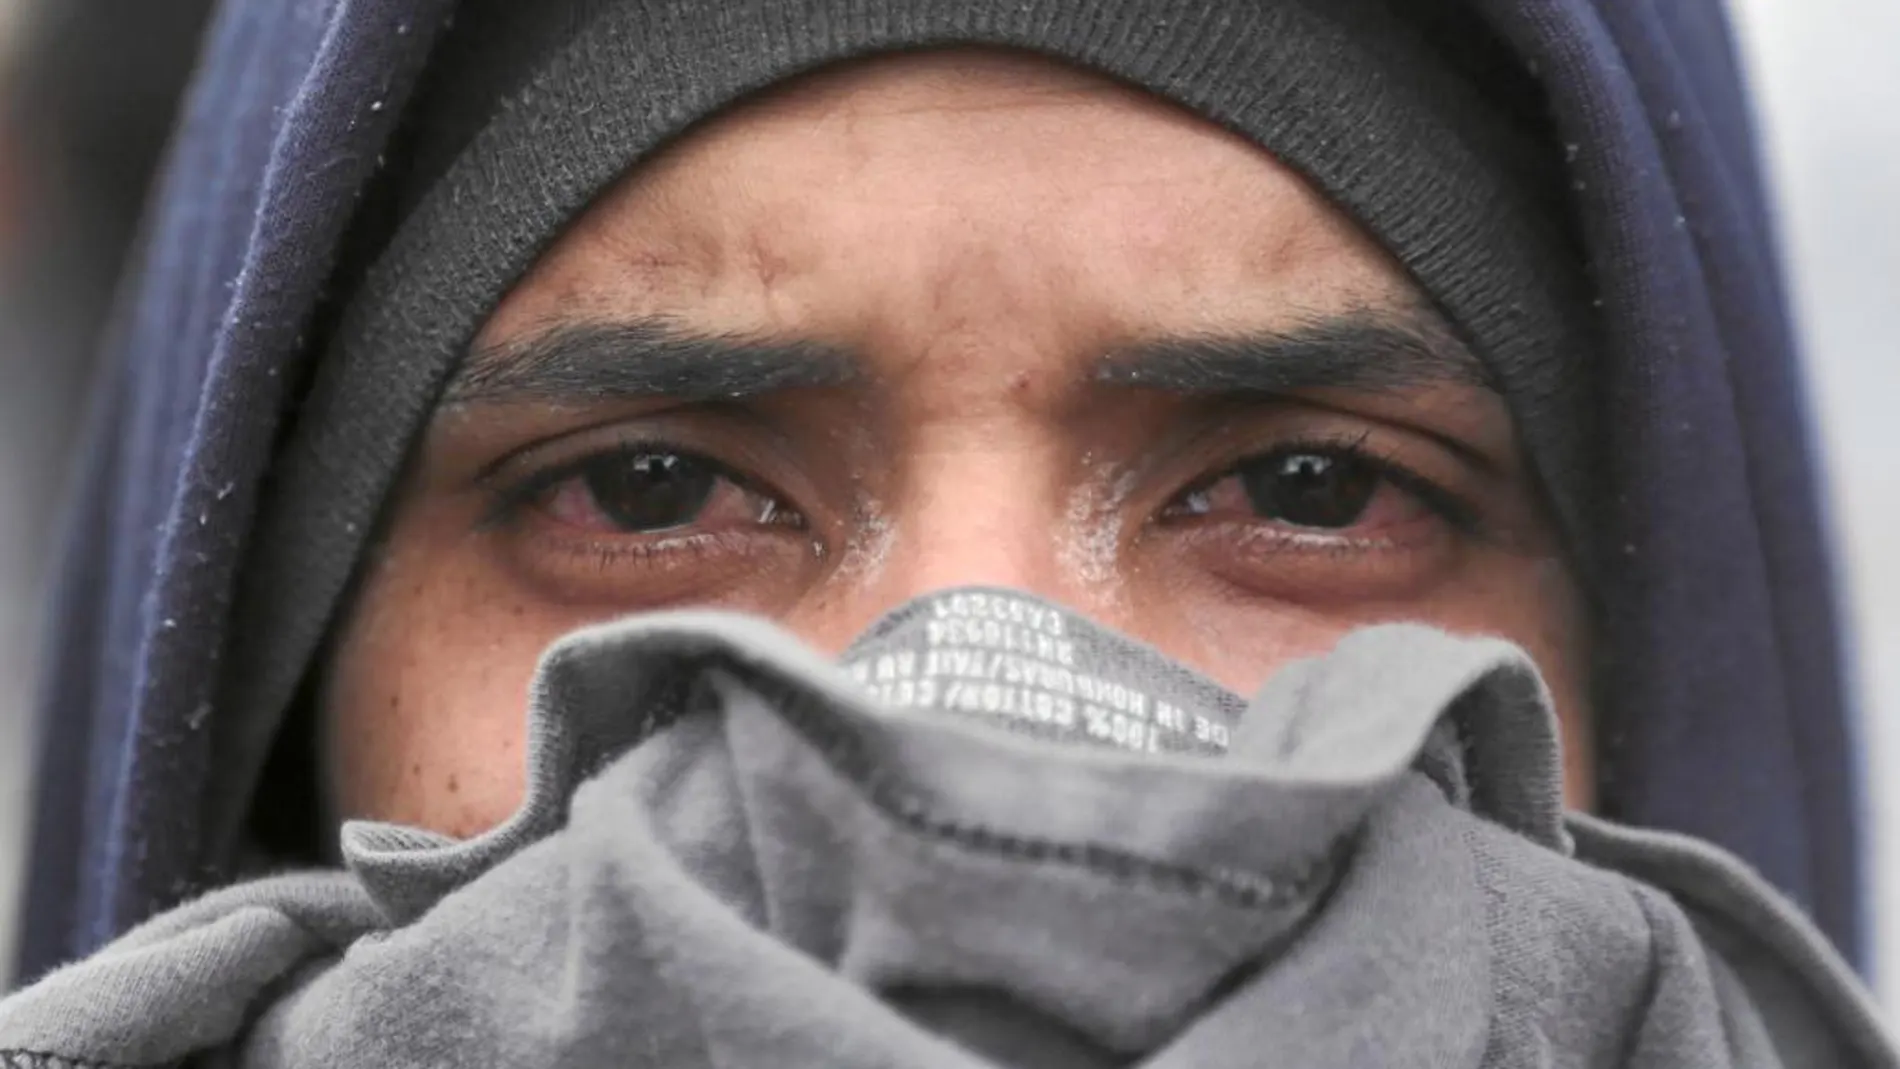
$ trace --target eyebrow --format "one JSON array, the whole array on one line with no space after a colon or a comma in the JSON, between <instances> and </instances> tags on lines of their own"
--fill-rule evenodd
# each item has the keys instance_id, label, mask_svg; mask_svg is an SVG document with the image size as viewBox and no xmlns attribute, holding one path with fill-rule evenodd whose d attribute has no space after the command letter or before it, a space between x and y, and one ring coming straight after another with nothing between
<instances>
[{"instance_id":1,"label":"eyebrow","mask_svg":"<svg viewBox=\"0 0 1900 1069\"><path fill-rule=\"evenodd\" d=\"M788 391L850 385L866 377L860 358L844 348L816 341L699 334L663 318L566 324L521 340L476 349L452 379L443 404L537 402L575 405L656 396L692 402L744 399ZM1281 394L1314 389L1394 390L1437 384L1458 384L1497 389L1484 364L1428 312L1366 312L1317 319L1282 330L1164 337L1117 346L1097 359L1090 378L1099 385L1193 395Z\"/></svg>"},{"instance_id":2,"label":"eyebrow","mask_svg":"<svg viewBox=\"0 0 1900 1069\"><path fill-rule=\"evenodd\" d=\"M566 324L519 341L474 350L449 384L443 403L543 402L577 404L660 395L689 402L740 399L798 389L846 385L860 377L860 364L852 354L825 343L796 339L781 340L693 333L663 319Z\"/></svg>"},{"instance_id":3,"label":"eyebrow","mask_svg":"<svg viewBox=\"0 0 1900 1069\"><path fill-rule=\"evenodd\" d=\"M1280 394L1324 388L1375 391L1448 384L1499 389L1486 366L1431 313L1419 310L1402 312L1357 312L1314 320L1282 330L1158 338L1115 348L1097 363L1093 377L1100 384L1186 394Z\"/></svg>"}]
</instances>

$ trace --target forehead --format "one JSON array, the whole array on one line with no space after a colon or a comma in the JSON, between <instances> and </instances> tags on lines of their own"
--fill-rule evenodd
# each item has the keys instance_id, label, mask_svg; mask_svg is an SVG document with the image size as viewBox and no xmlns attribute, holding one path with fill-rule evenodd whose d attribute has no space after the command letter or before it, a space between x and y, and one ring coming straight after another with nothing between
<instances>
[{"instance_id":1,"label":"forehead","mask_svg":"<svg viewBox=\"0 0 1900 1069\"><path fill-rule=\"evenodd\" d=\"M1106 342L1123 336L1274 327L1329 311L1414 303L1405 274L1345 216L1261 148L1157 97L1052 61L1020 54L956 51L886 57L833 68L774 89L702 123L632 172L585 213L499 308L483 333L489 342L572 316L612 318L663 315L710 320L733 332L814 333L853 343L874 343L880 334L980 320L1030 326L1061 308L1070 344Z\"/></svg>"}]
</instances>

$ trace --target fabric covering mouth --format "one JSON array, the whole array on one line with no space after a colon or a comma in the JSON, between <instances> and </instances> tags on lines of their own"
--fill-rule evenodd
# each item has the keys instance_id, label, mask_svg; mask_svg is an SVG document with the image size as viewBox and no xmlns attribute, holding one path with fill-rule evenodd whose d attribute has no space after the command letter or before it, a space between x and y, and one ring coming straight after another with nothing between
<instances>
[{"instance_id":1,"label":"fabric covering mouth","mask_svg":"<svg viewBox=\"0 0 1900 1069\"><path fill-rule=\"evenodd\" d=\"M542 662L531 711L529 793L509 822L467 841L388 824L354 822L344 829L344 857L393 925L415 924L541 840L605 835L591 864L629 870L659 865L619 857L648 838L696 889L732 916L811 957L928 1030L1011 1063L1096 1065L1156 1050L1214 1002L1236 971L1279 952L1316 914L1351 853L1392 849L1357 842L1372 815L1438 791L1560 854L1566 853L1553 713L1530 662L1510 645L1397 624L1356 631L1330 656L1290 665L1250 702L1140 643L1032 594L994 588L957 588L922 596L881 618L833 665L765 621L711 612L662 613L589 628L560 641ZM1472 1040L1467 991L1448 1001L1457 1045Z\"/></svg>"}]
</instances>

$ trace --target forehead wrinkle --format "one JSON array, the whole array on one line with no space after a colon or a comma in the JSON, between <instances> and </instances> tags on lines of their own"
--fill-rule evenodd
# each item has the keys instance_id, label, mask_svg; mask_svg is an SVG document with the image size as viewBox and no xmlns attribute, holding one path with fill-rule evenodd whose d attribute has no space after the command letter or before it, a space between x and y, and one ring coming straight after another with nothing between
<instances>
[{"instance_id":1,"label":"forehead wrinkle","mask_svg":"<svg viewBox=\"0 0 1900 1069\"><path fill-rule=\"evenodd\" d=\"M606 228L639 233L624 252L632 273L649 292L658 288L688 299L718 292L738 298L740 289L772 293L791 275L830 268L837 258L823 254L833 246L820 239L811 249L798 249L800 228L833 231L850 226L860 213L842 211L843 205L791 195L785 178L822 177L824 153L783 152L794 130L751 130L762 138L724 138L711 125L682 140L639 185L655 200L640 207L638 221L653 225ZM1179 286L1197 284L1193 274L1286 274L1293 260L1310 261L1309 251L1327 246L1330 228L1301 225L1301 219L1284 219L1241 249L1209 252L1182 246L1178 234L1203 230L1202 221L1219 210L1216 205L1183 205L1177 197L1147 205L1151 187L1178 188L1164 175L1114 172L1095 175L1093 192L1015 189L1007 184L1011 169L1005 169L991 192L1009 198L1056 202L1060 217L1072 214L1060 204L1108 219L1111 230L1082 219L1084 232L1099 232L1123 250L1115 259L1168 257ZM1223 181L1277 187L1295 181L1272 167L1241 175L1245 163L1271 161L1249 143L1231 146L1248 157L1226 159L1228 165L1194 172L1212 196L1219 197ZM656 229L678 243L695 245L690 255L653 256ZM1196 117L1182 115L1198 135L1238 139ZM919 194L919 207L952 208L964 198L946 201L927 188ZM1167 114L1173 106L1103 82L1094 81ZM853 165L831 175L834 180L883 182ZM1070 249L1067 254L1114 270L1098 252ZM878 236L847 232L837 236L853 246ZM893 209L892 195L903 192L900 186L882 189L878 197ZM946 226L955 220L920 216L919 225ZM797 326L775 313L762 325ZM1103 204L1100 194L1135 204ZM810 174L776 172L816 166ZM1059 228L1063 218L1036 216ZM709 199L732 210L710 211ZM1049 93L1071 95L1079 91L1064 87ZM1117 284L1140 283L1140 279L1124 276ZM768 169L763 176L751 174L761 166ZM940 158L933 166L955 165Z\"/></svg>"},{"instance_id":2,"label":"forehead wrinkle","mask_svg":"<svg viewBox=\"0 0 1900 1069\"><path fill-rule=\"evenodd\" d=\"M917 154L921 139L889 148L898 180L906 163L924 161L919 198L944 210L915 216L883 194L867 210L862 190L826 178L891 183L838 156L841 142L797 144L810 122L745 129L746 105L691 132L637 170L576 229L598 229L574 261L582 276L557 301L542 293L541 319L585 298L625 314L664 312L699 326L773 337L820 336L841 339L875 360L876 370L916 373L945 364L976 374L1030 372L1040 384L1089 381L1070 363L1101 352L1101 343L1142 334L1228 334L1227 324L1273 323L1295 298L1328 305L1405 280L1350 223L1257 146L1155 98L1082 74L1045 92L1062 107L1116 108L1110 94L1143 104L1125 137L1066 136L1056 147L1057 167L1024 154L998 174L986 200L957 181L987 149L984 144L948 144L946 152ZM1204 191L1182 198L1144 146L1178 143L1192 133ZM953 106L988 101L976 119L1014 105L967 87L886 73L885 84L904 87L898 102L946 92ZM842 99L874 99L871 78ZM1078 163L1104 154L1117 165L1098 169ZM1019 128L1012 141L1033 148L1037 136Z\"/></svg>"}]
</instances>

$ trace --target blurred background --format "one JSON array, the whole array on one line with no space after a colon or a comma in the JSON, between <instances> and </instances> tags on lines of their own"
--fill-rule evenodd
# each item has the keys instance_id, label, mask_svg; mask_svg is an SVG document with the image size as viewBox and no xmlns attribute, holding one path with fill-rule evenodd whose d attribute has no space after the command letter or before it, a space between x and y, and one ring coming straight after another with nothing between
<instances>
[{"instance_id":1,"label":"blurred background","mask_svg":"<svg viewBox=\"0 0 1900 1069\"><path fill-rule=\"evenodd\" d=\"M10 971L14 902L29 806L32 744L25 722L42 648L37 630L65 478L72 467L92 355L126 248L132 242L150 174L163 150L179 94L188 78L209 0L0 0L0 977Z\"/></svg>"},{"instance_id":2,"label":"blurred background","mask_svg":"<svg viewBox=\"0 0 1900 1069\"><path fill-rule=\"evenodd\" d=\"M69 470L93 351L126 246L133 240L146 182L159 157L208 0L0 0L0 963L10 960L12 906L31 784L31 743L23 723L42 650L36 628L64 478ZM1900 417L1900 358L1894 354L1900 299L1900 64L1900 0L1731 0L1738 13L1797 310L1803 328L1842 561L1843 598L1856 626L1857 662L1872 801L1873 878L1883 1001L1900 1022L1900 639Z\"/></svg>"}]
</instances>

